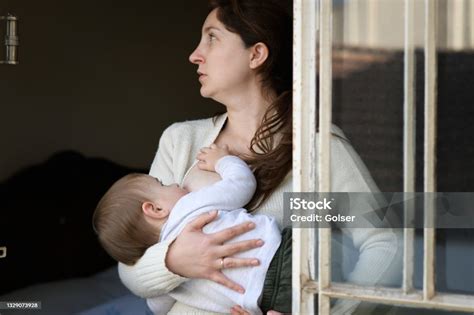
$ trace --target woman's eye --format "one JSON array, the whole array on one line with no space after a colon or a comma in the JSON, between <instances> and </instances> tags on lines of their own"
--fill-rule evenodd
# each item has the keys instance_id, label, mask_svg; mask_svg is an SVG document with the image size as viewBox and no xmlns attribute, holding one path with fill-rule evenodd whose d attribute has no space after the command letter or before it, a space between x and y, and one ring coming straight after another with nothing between
<instances>
[{"instance_id":1,"label":"woman's eye","mask_svg":"<svg viewBox=\"0 0 474 315\"><path fill-rule=\"evenodd\" d=\"M209 41L212 42L216 39L216 36L214 34L210 33L209 36Z\"/></svg>"}]
</instances>

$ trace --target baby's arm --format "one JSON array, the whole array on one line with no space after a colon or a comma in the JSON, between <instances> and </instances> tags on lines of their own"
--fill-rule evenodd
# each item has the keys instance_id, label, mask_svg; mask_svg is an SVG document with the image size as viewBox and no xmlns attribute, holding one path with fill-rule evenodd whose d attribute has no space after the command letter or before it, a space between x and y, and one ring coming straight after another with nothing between
<instances>
[{"instance_id":1,"label":"baby's arm","mask_svg":"<svg viewBox=\"0 0 474 315\"><path fill-rule=\"evenodd\" d=\"M255 191L257 183L255 178L252 172L246 163L238 157L229 155L228 147L219 147L213 144L208 148L203 148L196 158L199 160L198 167L202 170L215 171L221 176L221 180L213 184L193 193L202 206L207 207L215 207L212 209L227 210L232 210L244 207L251 199Z\"/></svg>"},{"instance_id":2,"label":"baby's arm","mask_svg":"<svg viewBox=\"0 0 474 315\"><path fill-rule=\"evenodd\" d=\"M198 156L201 165L200 169L215 169L222 179L213 184L189 193L184 196L175 204L167 222L167 228L162 232L161 239L169 239L175 237L182 229L189 220L201 214L215 210L224 211L230 211L242 208L251 200L256 188L256 180L252 172L246 163L238 157L229 155L227 149L221 147L213 146L209 148L203 148Z\"/></svg>"}]
</instances>

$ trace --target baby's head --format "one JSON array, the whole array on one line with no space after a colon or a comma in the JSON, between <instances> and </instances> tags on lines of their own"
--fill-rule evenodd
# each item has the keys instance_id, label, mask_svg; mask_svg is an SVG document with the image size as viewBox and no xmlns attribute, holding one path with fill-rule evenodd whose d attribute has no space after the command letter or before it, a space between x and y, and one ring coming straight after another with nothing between
<instances>
[{"instance_id":1,"label":"baby's head","mask_svg":"<svg viewBox=\"0 0 474 315\"><path fill-rule=\"evenodd\" d=\"M107 252L116 260L132 266L144 253L147 248L157 243L163 226L176 202L188 192L181 188L177 184L166 186L154 177L144 174L128 174L115 182L102 198L98 204L93 216L93 225L99 237L99 241Z\"/></svg>"}]
</instances>

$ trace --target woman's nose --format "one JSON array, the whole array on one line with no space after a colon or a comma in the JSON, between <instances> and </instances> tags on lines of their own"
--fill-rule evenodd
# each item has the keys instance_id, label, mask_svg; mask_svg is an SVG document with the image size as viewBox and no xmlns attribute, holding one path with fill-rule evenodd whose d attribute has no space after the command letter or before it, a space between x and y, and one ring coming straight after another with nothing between
<instances>
[{"instance_id":1,"label":"woman's nose","mask_svg":"<svg viewBox=\"0 0 474 315\"><path fill-rule=\"evenodd\" d=\"M189 61L194 64L199 64L203 62L204 60L203 56L202 55L199 50L199 47L197 47L191 54L189 57Z\"/></svg>"}]
</instances>

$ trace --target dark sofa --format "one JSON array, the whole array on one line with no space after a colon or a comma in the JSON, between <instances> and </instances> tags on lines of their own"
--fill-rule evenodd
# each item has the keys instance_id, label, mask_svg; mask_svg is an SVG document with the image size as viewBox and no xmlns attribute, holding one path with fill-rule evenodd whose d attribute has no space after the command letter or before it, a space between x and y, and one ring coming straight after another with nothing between
<instances>
[{"instance_id":1,"label":"dark sofa","mask_svg":"<svg viewBox=\"0 0 474 315\"><path fill-rule=\"evenodd\" d=\"M147 172L147 170L128 168L101 158L90 158L73 151L57 152L43 163L31 166L18 172L0 184L1 209L0 214L0 246L7 246L7 257L0 259L0 273L1 277L0 295L32 284L69 278L89 276L116 264L100 246L92 227L92 214L99 199L115 180L130 172Z\"/></svg>"}]
</instances>

